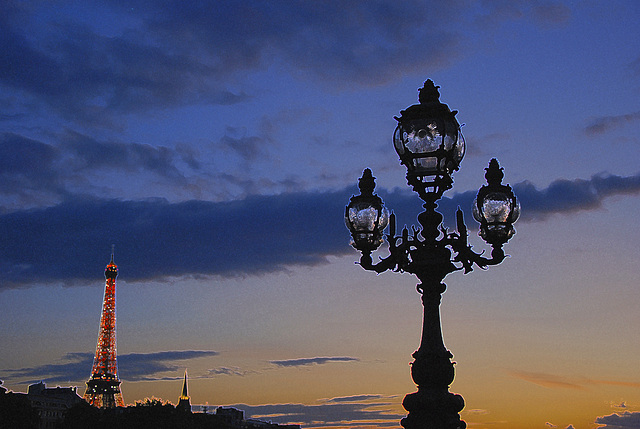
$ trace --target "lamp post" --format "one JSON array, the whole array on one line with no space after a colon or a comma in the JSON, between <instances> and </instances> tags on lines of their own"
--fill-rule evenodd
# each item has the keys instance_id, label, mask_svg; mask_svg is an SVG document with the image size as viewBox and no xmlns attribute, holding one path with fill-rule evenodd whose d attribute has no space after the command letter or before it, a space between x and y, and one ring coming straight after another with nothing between
<instances>
[{"instance_id":1,"label":"lamp post","mask_svg":"<svg viewBox=\"0 0 640 429\"><path fill-rule=\"evenodd\" d=\"M449 232L442 224L443 216L436 211L438 201L453 184L452 173L457 170L465 152L465 143L456 118L457 111L451 111L447 105L440 102L438 87L428 79L419 91L419 104L413 105L402 111L393 137L394 145L402 163L407 169L407 182L424 202L424 211L417 216L419 227L412 226L411 233L406 227L396 236L395 215L387 210L381 198L374 194L375 180L370 169L365 169L359 181L360 195L353 196L346 208L345 222L352 235L352 246L361 252L360 265L365 269L379 273L389 270L414 274L420 280L416 290L421 294L424 310L421 342L418 350L414 352L410 373L419 390L404 397L403 405L409 414L400 422L405 429L465 429L467 424L460 419L459 412L465 407L462 396L448 392L454 377L453 356L443 343L439 308L442 294L446 288L443 279L450 273L461 270L467 273L473 270L474 265L483 268L501 263L505 257L502 247L515 233L513 226L519 215L520 207L510 186L502 184L503 172L496 159L491 160L485 174L487 184L480 188L472 208L473 216L479 223L479 234L492 248L491 257L487 258L473 251L467 240L468 235L462 212L459 207L456 214L457 232ZM371 255L382 243L385 238L389 247L389 256L374 264ZM383 234L388 225L389 231Z\"/></svg>"}]
</instances>

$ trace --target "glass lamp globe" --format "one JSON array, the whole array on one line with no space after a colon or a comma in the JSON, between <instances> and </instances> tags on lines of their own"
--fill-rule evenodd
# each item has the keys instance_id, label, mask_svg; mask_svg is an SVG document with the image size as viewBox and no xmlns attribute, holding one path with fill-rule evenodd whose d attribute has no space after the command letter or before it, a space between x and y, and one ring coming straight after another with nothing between
<instances>
[{"instance_id":1,"label":"glass lamp globe","mask_svg":"<svg viewBox=\"0 0 640 429\"><path fill-rule=\"evenodd\" d=\"M389 212L387 208L383 206L380 208L365 202L361 202L348 206L345 216L345 222L352 234L352 246L359 250L367 250L372 251L378 248L383 242L383 232L389 222Z\"/></svg>"},{"instance_id":2,"label":"glass lamp globe","mask_svg":"<svg viewBox=\"0 0 640 429\"><path fill-rule=\"evenodd\" d=\"M375 182L370 169L366 169L359 181L360 195L352 197L345 211L345 224L350 231L353 239L351 243L354 248L361 251L370 252L378 248L383 243L383 232L389 222L389 211L384 205L382 199L373 193Z\"/></svg>"},{"instance_id":3,"label":"glass lamp globe","mask_svg":"<svg viewBox=\"0 0 640 429\"><path fill-rule=\"evenodd\" d=\"M452 183L451 174L458 169L465 152L465 143L458 123L455 117L458 111L450 111L446 104L440 103L438 87L434 85L431 80L427 80L421 89L419 98L420 104L413 105L401 112L401 118L396 117L398 124L393 136L394 146L402 163L406 166L408 179L415 178L422 181L426 178L436 177L425 180L435 182L445 190L450 188Z\"/></svg>"},{"instance_id":4,"label":"glass lamp globe","mask_svg":"<svg viewBox=\"0 0 640 429\"><path fill-rule=\"evenodd\" d=\"M494 245L501 245L507 242L515 233L513 225L519 217L520 213L520 205L510 186L501 184L503 176L502 170L499 166L497 160L492 159L486 171L486 177L488 184L483 186L479 191L473 203L472 210L473 216L480 224L479 235L488 243Z\"/></svg>"}]
</instances>

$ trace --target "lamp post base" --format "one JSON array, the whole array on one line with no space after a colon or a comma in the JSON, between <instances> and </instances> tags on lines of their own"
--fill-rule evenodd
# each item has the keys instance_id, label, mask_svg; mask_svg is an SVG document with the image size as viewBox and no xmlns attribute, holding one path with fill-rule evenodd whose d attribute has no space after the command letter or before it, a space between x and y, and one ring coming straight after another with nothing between
<instances>
[{"instance_id":1,"label":"lamp post base","mask_svg":"<svg viewBox=\"0 0 640 429\"><path fill-rule=\"evenodd\" d=\"M406 395L403 401L403 406L409 413L406 417L401 420L401 425L406 429L465 429L467 426L465 422L460 419L459 413L464 407L464 399L459 395L440 389L419 389L417 392Z\"/></svg>"}]
</instances>

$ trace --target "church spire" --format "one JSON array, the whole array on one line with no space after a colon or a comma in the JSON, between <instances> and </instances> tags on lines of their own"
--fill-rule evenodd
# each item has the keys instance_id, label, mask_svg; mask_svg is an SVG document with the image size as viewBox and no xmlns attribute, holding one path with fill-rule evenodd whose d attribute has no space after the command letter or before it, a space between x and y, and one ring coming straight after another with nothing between
<instances>
[{"instance_id":1,"label":"church spire","mask_svg":"<svg viewBox=\"0 0 640 429\"><path fill-rule=\"evenodd\" d=\"M187 370L185 369L183 386L182 391L182 395L181 393L180 399L189 399L187 385Z\"/></svg>"},{"instance_id":2,"label":"church spire","mask_svg":"<svg viewBox=\"0 0 640 429\"><path fill-rule=\"evenodd\" d=\"M185 369L183 385L181 395L180 395L178 404L176 408L180 409L184 411L191 412L190 396L188 396L187 379L187 370Z\"/></svg>"}]
</instances>

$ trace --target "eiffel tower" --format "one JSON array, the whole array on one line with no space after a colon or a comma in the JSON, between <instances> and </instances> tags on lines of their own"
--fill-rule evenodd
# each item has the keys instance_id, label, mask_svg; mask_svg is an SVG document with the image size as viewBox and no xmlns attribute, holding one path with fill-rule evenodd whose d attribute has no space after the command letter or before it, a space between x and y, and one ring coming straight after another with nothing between
<instances>
[{"instance_id":1,"label":"eiffel tower","mask_svg":"<svg viewBox=\"0 0 640 429\"><path fill-rule=\"evenodd\" d=\"M120 388L121 383L118 377L116 350L116 303L115 299L116 279L119 270L114 262L114 255L112 250L111 260L105 269L105 288L101 319L96 351L90 378L86 383L87 387L84 396L85 401L98 408L105 408L124 407L124 402Z\"/></svg>"}]
</instances>

